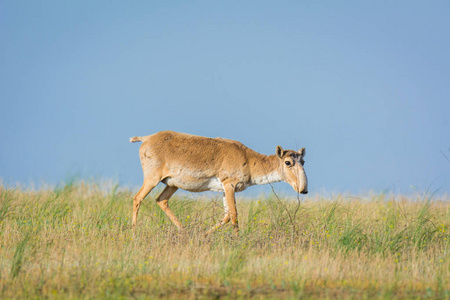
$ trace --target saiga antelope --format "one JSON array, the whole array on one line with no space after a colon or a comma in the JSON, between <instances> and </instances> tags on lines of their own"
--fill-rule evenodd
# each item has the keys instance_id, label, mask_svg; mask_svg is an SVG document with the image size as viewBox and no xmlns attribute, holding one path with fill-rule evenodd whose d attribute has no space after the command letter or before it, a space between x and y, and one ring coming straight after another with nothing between
<instances>
[{"instance_id":1,"label":"saiga antelope","mask_svg":"<svg viewBox=\"0 0 450 300\"><path fill-rule=\"evenodd\" d=\"M132 224L135 229L139 209L142 201L160 181L167 185L162 192L156 199L157 203L179 230L183 229L182 225L169 207L168 202L170 198L179 188L193 192L212 191L223 192L224 216L222 220L211 228L206 234L213 232L231 220L236 234L238 234L238 224L235 197L235 193L245 190L248 186L284 181L291 185L296 192L307 194L307 178L303 167L304 163L305 147L298 151L285 150L281 147L277 146L275 155L265 155L257 153L239 142L232 140L220 138L210 138L169 131L163 131L147 136L130 138L130 142L142 142L139 152L144 178L143 186L133 198L133 211Z\"/></svg>"}]
</instances>

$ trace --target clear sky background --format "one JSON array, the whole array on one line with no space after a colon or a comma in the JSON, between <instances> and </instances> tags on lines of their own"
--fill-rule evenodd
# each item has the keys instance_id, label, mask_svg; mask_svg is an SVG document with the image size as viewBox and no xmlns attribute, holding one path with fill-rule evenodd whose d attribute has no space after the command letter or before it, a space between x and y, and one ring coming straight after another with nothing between
<instances>
[{"instance_id":1,"label":"clear sky background","mask_svg":"<svg viewBox=\"0 0 450 300\"><path fill-rule=\"evenodd\" d=\"M200 135L235 139L261 153L274 155L277 144L289 150L306 147L306 166L310 193L386 191L406 193L430 188L445 193L450 190L450 1L440 1L34 1L0 1L0 177L6 185L41 183L55 184L75 174L83 178L111 178L126 186L137 187L142 181L137 144L128 143L129 136L150 134L167 129ZM286 184L279 183L275 189L294 191Z\"/></svg>"}]
</instances>

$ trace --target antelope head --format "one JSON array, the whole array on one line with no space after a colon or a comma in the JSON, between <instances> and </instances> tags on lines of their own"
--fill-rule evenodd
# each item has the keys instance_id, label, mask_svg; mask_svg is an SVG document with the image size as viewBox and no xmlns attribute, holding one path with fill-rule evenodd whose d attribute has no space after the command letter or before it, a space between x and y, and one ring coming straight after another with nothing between
<instances>
[{"instance_id":1,"label":"antelope head","mask_svg":"<svg viewBox=\"0 0 450 300\"><path fill-rule=\"evenodd\" d=\"M296 192L304 194L308 193L308 187L307 177L305 172L303 166L305 162L303 158L305 154L305 148L303 148L297 152L292 150L283 150L282 146L277 146L276 151L276 156L279 158L280 164L279 170L281 170L280 174L283 181L284 181L291 185Z\"/></svg>"}]
</instances>

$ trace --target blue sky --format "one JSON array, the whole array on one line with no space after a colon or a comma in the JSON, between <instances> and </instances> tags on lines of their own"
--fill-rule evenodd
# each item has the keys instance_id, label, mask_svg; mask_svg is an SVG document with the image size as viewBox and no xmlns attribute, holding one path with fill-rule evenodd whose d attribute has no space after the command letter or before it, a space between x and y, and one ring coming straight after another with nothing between
<instances>
[{"instance_id":1,"label":"blue sky","mask_svg":"<svg viewBox=\"0 0 450 300\"><path fill-rule=\"evenodd\" d=\"M166 129L213 137L219 136L238 140L260 153L273 154L277 145L290 149L306 147L306 168L310 193L339 192L395 191L403 193L430 188L448 194L450 185L450 34L450 3L446 1L221 1L1 1L0 7L0 176L5 184L57 183L74 174L87 178L111 178L126 186L139 186L142 180L137 145L128 143L128 137L149 134ZM288 184L276 184L278 190L291 190Z\"/></svg>"}]
</instances>

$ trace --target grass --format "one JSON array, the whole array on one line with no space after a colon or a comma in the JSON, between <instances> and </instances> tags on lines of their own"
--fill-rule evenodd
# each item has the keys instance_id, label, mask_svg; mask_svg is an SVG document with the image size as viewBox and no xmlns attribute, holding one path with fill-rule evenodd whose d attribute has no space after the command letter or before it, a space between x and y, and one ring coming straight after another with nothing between
<instances>
[{"instance_id":1,"label":"grass","mask_svg":"<svg viewBox=\"0 0 450 300\"><path fill-rule=\"evenodd\" d=\"M363 197L339 196L328 199L307 197L299 203L296 199L285 199L274 196L237 201L241 236L233 237L232 226L227 226L205 239L204 232L221 218L223 213L221 195L214 198L187 194L175 194L170 203L172 209L187 229L185 234L180 234L154 202L154 192L147 198L141 208L136 232L131 231L132 191L116 186L107 187L94 182L73 182L53 189L45 188L40 190L0 187L0 298L47 298L51 299L106 298L215 298L319 298L384 299L417 298L450 299L450 222L449 199L378 194Z\"/></svg>"}]
</instances>

